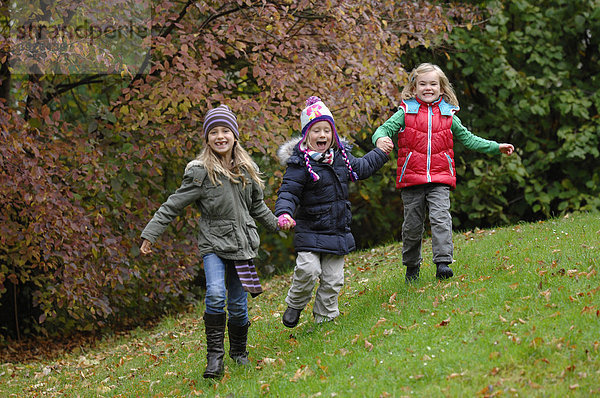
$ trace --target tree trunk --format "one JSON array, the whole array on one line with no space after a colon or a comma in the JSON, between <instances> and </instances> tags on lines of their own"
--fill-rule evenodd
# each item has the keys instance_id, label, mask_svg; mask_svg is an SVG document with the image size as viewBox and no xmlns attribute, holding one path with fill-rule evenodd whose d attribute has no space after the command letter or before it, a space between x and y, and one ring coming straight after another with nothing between
<instances>
[{"instance_id":1,"label":"tree trunk","mask_svg":"<svg viewBox=\"0 0 600 398\"><path fill-rule=\"evenodd\" d=\"M8 104L10 97L10 85L11 77L9 68L10 54L8 47L4 48L4 43L0 43L0 99L4 99L6 104ZM10 17L8 9L8 0L0 0L0 31L3 37L5 38L9 37L9 25Z\"/></svg>"}]
</instances>

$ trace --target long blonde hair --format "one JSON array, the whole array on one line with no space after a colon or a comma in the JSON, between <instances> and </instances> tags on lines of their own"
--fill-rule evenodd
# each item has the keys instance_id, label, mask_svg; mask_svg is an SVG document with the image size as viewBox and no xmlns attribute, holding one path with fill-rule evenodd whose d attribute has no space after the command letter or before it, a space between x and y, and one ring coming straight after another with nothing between
<instances>
[{"instance_id":1,"label":"long blonde hair","mask_svg":"<svg viewBox=\"0 0 600 398\"><path fill-rule=\"evenodd\" d=\"M232 164L230 168L225 165L222 158L207 145L203 149L196 159L202 162L213 185L222 184L217 178L218 174L222 174L234 183L242 183L244 187L248 182L243 172L245 170L256 183L263 189L265 186L258 167L244 148L243 148L236 139L232 152Z\"/></svg>"},{"instance_id":2,"label":"long blonde hair","mask_svg":"<svg viewBox=\"0 0 600 398\"><path fill-rule=\"evenodd\" d=\"M441 68L435 64L427 63L422 63L411 71L408 80L408 84L404 86L401 95L401 99L410 99L415 97L416 85L417 78L421 75L433 71L437 73L440 83L440 87L443 93L442 96L446 102L452 105L459 106L458 100L454 90L449 80Z\"/></svg>"}]
</instances>

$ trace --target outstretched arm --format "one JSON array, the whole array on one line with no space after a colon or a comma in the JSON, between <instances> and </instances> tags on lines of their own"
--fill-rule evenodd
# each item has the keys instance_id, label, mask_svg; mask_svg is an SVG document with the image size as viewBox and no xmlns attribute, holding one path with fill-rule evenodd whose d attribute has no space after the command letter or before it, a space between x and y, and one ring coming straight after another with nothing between
<instances>
[{"instance_id":1,"label":"outstretched arm","mask_svg":"<svg viewBox=\"0 0 600 398\"><path fill-rule=\"evenodd\" d=\"M390 153L385 150L389 147L389 151L393 150L393 143L391 138L398 133L404 129L405 125L405 116L403 108L399 108L398 111L387 120L379 127L376 130L372 137L372 143L381 149L388 154ZM379 146L385 144L383 143L391 144L391 149L389 145L385 147ZM389 138L386 140L381 140L381 138L385 138Z\"/></svg>"}]
</instances>

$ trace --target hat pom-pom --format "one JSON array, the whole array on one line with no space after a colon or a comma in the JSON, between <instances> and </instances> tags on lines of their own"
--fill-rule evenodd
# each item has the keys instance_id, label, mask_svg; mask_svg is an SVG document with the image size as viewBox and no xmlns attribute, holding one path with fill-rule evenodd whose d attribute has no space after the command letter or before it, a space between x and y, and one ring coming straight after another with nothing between
<instances>
[{"instance_id":1,"label":"hat pom-pom","mask_svg":"<svg viewBox=\"0 0 600 398\"><path fill-rule=\"evenodd\" d=\"M310 106L316 103L321 101L321 99L319 97L315 96L310 96L306 101L306 107Z\"/></svg>"}]
</instances>

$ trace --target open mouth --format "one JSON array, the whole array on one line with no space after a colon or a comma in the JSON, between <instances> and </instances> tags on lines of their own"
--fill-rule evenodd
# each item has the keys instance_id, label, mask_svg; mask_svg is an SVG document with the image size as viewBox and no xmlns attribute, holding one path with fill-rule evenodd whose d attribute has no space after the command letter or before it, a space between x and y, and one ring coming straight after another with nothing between
<instances>
[{"instance_id":1,"label":"open mouth","mask_svg":"<svg viewBox=\"0 0 600 398\"><path fill-rule=\"evenodd\" d=\"M315 143L316 149L320 151L323 151L328 149L328 144L327 140L317 140Z\"/></svg>"}]
</instances>

